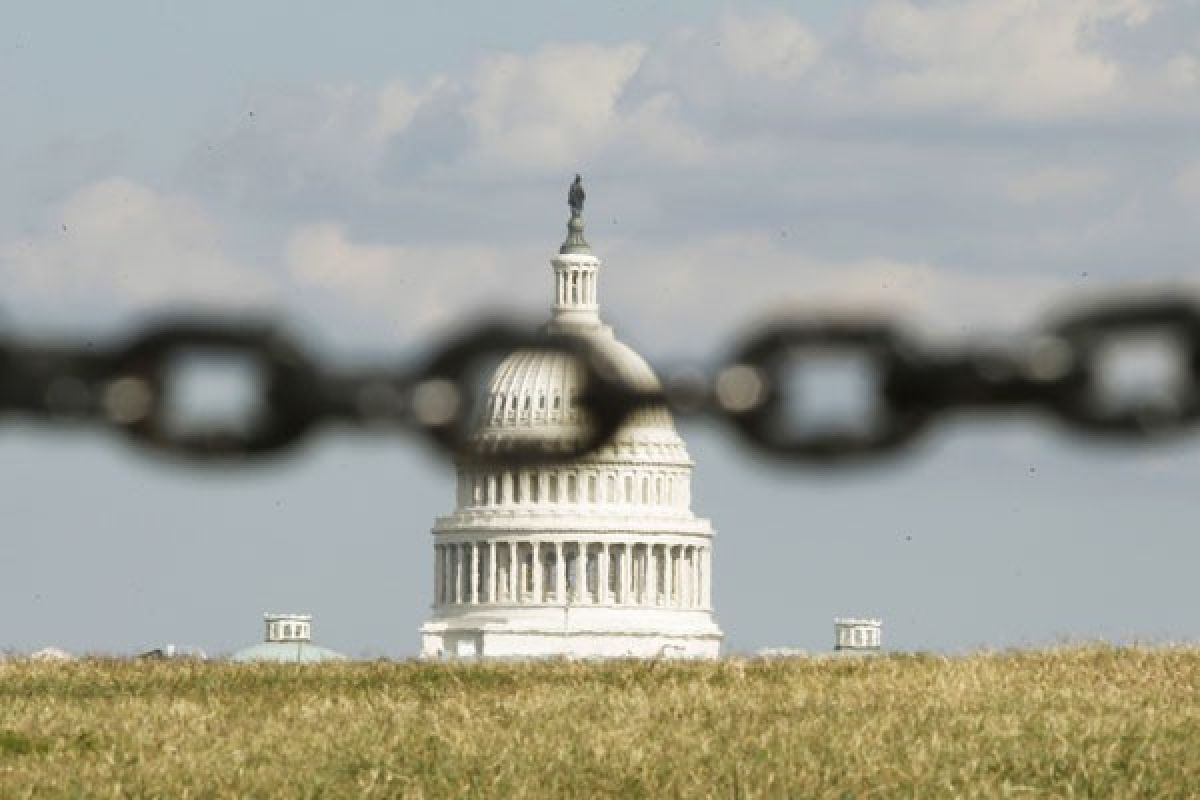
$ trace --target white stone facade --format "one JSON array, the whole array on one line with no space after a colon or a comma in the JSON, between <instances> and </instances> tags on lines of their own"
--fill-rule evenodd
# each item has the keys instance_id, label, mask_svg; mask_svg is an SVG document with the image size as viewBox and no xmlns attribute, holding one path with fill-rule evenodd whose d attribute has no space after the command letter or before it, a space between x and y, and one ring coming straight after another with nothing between
<instances>
[{"instance_id":1,"label":"white stone facade","mask_svg":"<svg viewBox=\"0 0 1200 800\"><path fill-rule=\"evenodd\" d=\"M267 612L264 616L265 631L264 642L288 642L297 641L306 642L311 641L311 630L312 614L299 614Z\"/></svg>"},{"instance_id":2,"label":"white stone facade","mask_svg":"<svg viewBox=\"0 0 1200 800\"><path fill-rule=\"evenodd\" d=\"M576 462L532 468L483 467L467 463L458 464L456 509L434 523L434 591L432 617L421 629L424 657L716 657L722 636L712 614L711 580L713 528L690 511L692 462L666 410L639 412L602 450ZM479 435L481 444L521 435L575 437L581 423L574 401L579 377L566 355L522 350L509 356L495 371ZM617 341L598 316L598 260L583 239L582 219L575 213L570 221L568 240L552 263L556 291L548 329L590 336L627 379L641 386L658 385L652 370L634 351Z\"/></svg>"},{"instance_id":3,"label":"white stone facade","mask_svg":"<svg viewBox=\"0 0 1200 800\"><path fill-rule=\"evenodd\" d=\"M882 620L873 618L837 618L835 622L835 651L877 651L881 649L881 636Z\"/></svg>"}]
</instances>

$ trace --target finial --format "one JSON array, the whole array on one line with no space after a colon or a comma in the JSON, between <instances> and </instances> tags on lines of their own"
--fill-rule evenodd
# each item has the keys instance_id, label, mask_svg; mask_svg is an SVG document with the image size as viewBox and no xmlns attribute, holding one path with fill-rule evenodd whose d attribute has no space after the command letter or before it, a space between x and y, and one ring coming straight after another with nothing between
<instances>
[{"instance_id":1,"label":"finial","mask_svg":"<svg viewBox=\"0 0 1200 800\"><path fill-rule=\"evenodd\" d=\"M568 204L571 210L571 215L567 225L568 229L567 237L560 249L560 254L590 254L591 250L583 235L584 227L582 215L586 194L582 185L581 177L577 172L568 192Z\"/></svg>"}]
</instances>

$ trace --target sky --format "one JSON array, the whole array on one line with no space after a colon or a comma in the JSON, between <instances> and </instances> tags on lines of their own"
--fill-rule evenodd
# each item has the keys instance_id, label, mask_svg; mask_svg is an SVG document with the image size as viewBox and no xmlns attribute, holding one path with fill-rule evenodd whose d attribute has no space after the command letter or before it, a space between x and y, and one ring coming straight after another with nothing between
<instances>
[{"instance_id":1,"label":"sky","mask_svg":"<svg viewBox=\"0 0 1200 800\"><path fill-rule=\"evenodd\" d=\"M348 363L372 354L418 355L487 308L546 315L552 290L548 262L564 235L566 185L580 171L588 188L588 238L599 258L602 315L655 365L715 360L759 317L785 309L884 309L931 337L971 337L1024 330L1055 306L1121 287L1196 285L1200 224L1200 4L1194 0L860 0L856 2L589 4L204 3L3 3L0 53L0 322L20 335L119 335L156 310L184 307L271 313L326 359ZM1200 559L1200 442L1187 438L1152 448L1105 446L1077 438L1038 418L952 420L900 457L871 468L823 472L763 462L719 426L680 425L695 461L694 509L715 523L714 602L729 653L774 646L829 650L834 616L881 616L887 648L955 652L1083 641L1197 641L1195 565ZM328 432L288 459L253 468L192 469L135 451L110 435L8 421L0 435L0 650L129 653L173 642L225 653L260 638L263 611L312 612L318 642L356 656L414 656L432 593L431 521L453 505L453 467L417 439Z\"/></svg>"}]
</instances>

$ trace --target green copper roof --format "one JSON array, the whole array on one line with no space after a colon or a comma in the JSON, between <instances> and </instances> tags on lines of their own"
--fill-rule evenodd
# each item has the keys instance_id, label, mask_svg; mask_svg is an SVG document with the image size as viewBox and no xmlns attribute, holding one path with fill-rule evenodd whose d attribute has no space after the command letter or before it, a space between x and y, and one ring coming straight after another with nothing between
<instances>
[{"instance_id":1,"label":"green copper roof","mask_svg":"<svg viewBox=\"0 0 1200 800\"><path fill-rule=\"evenodd\" d=\"M231 661L238 662L315 663L325 661L335 661L346 660L345 656L329 649L301 641L291 642L263 642L241 649L232 655Z\"/></svg>"},{"instance_id":2,"label":"green copper roof","mask_svg":"<svg viewBox=\"0 0 1200 800\"><path fill-rule=\"evenodd\" d=\"M592 254L591 248L584 238L584 225L581 213L573 213L567 225L568 233L566 239L560 249L560 254Z\"/></svg>"}]
</instances>

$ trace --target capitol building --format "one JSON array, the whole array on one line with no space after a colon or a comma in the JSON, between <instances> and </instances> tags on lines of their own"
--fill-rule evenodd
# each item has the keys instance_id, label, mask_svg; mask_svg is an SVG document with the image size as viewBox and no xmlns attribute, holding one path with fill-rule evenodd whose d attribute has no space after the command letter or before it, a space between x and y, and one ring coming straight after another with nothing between
<instances>
[{"instance_id":1,"label":"capitol building","mask_svg":"<svg viewBox=\"0 0 1200 800\"><path fill-rule=\"evenodd\" d=\"M650 408L632 416L605 447L577 461L533 467L483 465L459 460L455 509L434 522L434 594L431 618L421 627L422 655L427 658L624 657L717 657L722 636L711 607L713 526L690 511L692 462L667 410ZM477 436L492 442L527 435L575 438L582 423L573 402L580 376L568 355L548 351L524 350L512 353L495 369ZM552 261L554 300L546 332L585 335L609 358L627 381L647 389L659 385L653 370L636 352L616 339L599 315L598 280L601 263L584 238L583 193L578 176L568 198L571 210L566 239Z\"/></svg>"}]
</instances>

